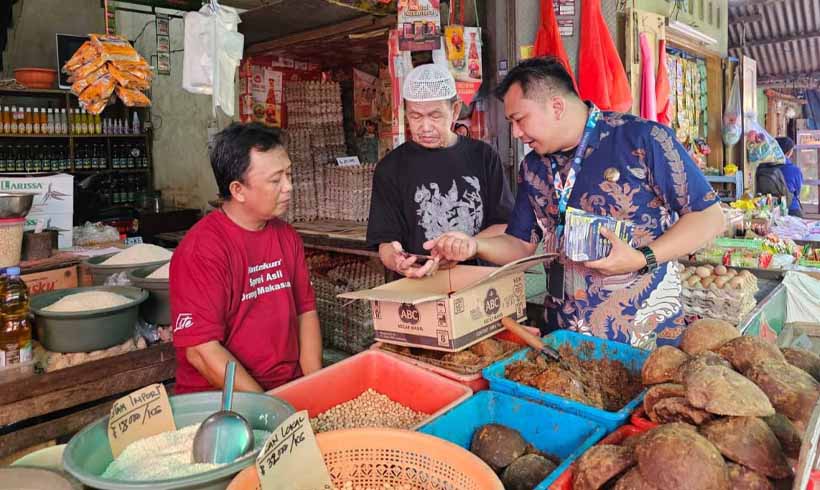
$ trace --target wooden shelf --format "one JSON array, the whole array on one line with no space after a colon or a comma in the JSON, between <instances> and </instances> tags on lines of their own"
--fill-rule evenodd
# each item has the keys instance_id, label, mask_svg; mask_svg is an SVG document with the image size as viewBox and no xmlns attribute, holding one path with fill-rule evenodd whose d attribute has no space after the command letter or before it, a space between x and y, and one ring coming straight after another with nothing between
<instances>
[{"instance_id":1,"label":"wooden shelf","mask_svg":"<svg viewBox=\"0 0 820 490\"><path fill-rule=\"evenodd\" d=\"M112 169L108 168L106 169L90 169L72 170L66 171L72 173L84 174L105 173L132 173L136 174L141 173L151 173L149 168L123 169Z\"/></svg>"},{"instance_id":2,"label":"wooden shelf","mask_svg":"<svg viewBox=\"0 0 820 490\"><path fill-rule=\"evenodd\" d=\"M6 95L24 97L28 96L45 95L63 96L71 94L71 91L60 89L27 89L23 90L0 88L0 95Z\"/></svg>"},{"instance_id":3,"label":"wooden shelf","mask_svg":"<svg viewBox=\"0 0 820 490\"><path fill-rule=\"evenodd\" d=\"M144 138L148 135L144 133L140 134L114 135L103 135L105 134L97 135L72 135L71 138L84 139L107 138L117 139L140 138Z\"/></svg>"},{"instance_id":4,"label":"wooden shelf","mask_svg":"<svg viewBox=\"0 0 820 490\"><path fill-rule=\"evenodd\" d=\"M72 137L69 135L28 135L12 134L8 135L2 134L4 135L0 135L0 138L7 139L66 139Z\"/></svg>"}]
</instances>

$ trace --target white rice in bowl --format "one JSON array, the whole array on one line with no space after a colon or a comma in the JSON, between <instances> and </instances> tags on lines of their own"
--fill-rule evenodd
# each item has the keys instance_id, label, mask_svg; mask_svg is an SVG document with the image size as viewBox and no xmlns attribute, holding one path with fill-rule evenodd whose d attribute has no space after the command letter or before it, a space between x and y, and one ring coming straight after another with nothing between
<instances>
[{"instance_id":1,"label":"white rice in bowl","mask_svg":"<svg viewBox=\"0 0 820 490\"><path fill-rule=\"evenodd\" d=\"M56 312L81 312L105 309L130 303L132 299L118 294L106 291L88 291L68 295L43 309L43 311Z\"/></svg>"},{"instance_id":2,"label":"white rice in bowl","mask_svg":"<svg viewBox=\"0 0 820 490\"><path fill-rule=\"evenodd\" d=\"M139 244L130 247L114 255L101 263L101 265L130 265L164 261L171 259L172 252L164 248L155 245L147 244Z\"/></svg>"},{"instance_id":3,"label":"white rice in bowl","mask_svg":"<svg viewBox=\"0 0 820 490\"><path fill-rule=\"evenodd\" d=\"M149 275L148 274L147 279L169 279L170 262L162 266L157 269Z\"/></svg>"}]
</instances>

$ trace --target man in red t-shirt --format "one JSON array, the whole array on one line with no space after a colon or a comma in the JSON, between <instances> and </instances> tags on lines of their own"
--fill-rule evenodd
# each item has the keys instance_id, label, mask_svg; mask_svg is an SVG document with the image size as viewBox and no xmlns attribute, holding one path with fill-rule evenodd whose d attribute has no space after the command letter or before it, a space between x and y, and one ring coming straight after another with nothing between
<instances>
[{"instance_id":1,"label":"man in red t-shirt","mask_svg":"<svg viewBox=\"0 0 820 490\"><path fill-rule=\"evenodd\" d=\"M322 349L318 317L301 239L293 227L277 218L286 212L292 193L291 165L279 130L254 123L246 125L233 124L217 135L209 158L224 205L210 213L189 231L173 255L170 272L170 295L177 363L175 392L179 394L222 388L226 362L237 361L236 389L242 391L265 391L320 369Z\"/></svg>"}]
</instances>

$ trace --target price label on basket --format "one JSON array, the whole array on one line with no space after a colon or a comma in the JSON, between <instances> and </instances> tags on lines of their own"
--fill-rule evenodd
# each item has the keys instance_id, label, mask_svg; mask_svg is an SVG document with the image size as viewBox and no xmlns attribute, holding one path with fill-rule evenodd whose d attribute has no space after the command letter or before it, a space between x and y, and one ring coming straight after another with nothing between
<instances>
[{"instance_id":1,"label":"price label on basket","mask_svg":"<svg viewBox=\"0 0 820 490\"><path fill-rule=\"evenodd\" d=\"M108 427L108 437L112 452L115 458L130 444L138 440L165 432L176 430L173 414L165 387L161 384L153 384L123 397L115 401L110 411Z\"/></svg>"},{"instance_id":2,"label":"price label on basket","mask_svg":"<svg viewBox=\"0 0 820 490\"><path fill-rule=\"evenodd\" d=\"M331 490L333 486L310 423L308 411L301 411L291 416L276 428L266 442L256 461L256 466L262 490Z\"/></svg>"}]
</instances>

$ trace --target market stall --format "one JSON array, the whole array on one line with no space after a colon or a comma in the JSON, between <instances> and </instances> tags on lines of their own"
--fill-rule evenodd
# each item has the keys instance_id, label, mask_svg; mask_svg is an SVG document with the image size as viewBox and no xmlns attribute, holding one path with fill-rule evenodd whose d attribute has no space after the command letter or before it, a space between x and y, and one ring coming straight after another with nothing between
<instances>
[{"instance_id":1,"label":"market stall","mask_svg":"<svg viewBox=\"0 0 820 490\"><path fill-rule=\"evenodd\" d=\"M4 362L14 366L0 382L0 458L15 464L0 468L0 490L34 482L46 488L84 487L117 490L156 488L382 490L477 489L483 490L668 489L789 488L802 490L811 477L820 486L816 451L820 432L820 360L817 301L820 283L804 273L820 261L816 222L784 216L780 203L763 195L726 206L727 231L669 273L680 277L687 323L678 346L666 345L650 350L564 329L540 337L527 289L532 268L554 257L550 254L528 256L501 267L458 265L423 278L392 281L364 239L374 163L404 137L395 70L402 46L440 43L463 54L446 60L470 78L481 80L480 32L454 22L397 21L397 10L420 2L309 0L302 2L266 2L241 14L247 43L239 71L236 117L286 128L295 189L287 217L301 239L324 344L324 363L310 374L252 391L239 391L236 355L226 360L223 393L211 390L182 395L182 369L201 369L175 358L172 334L179 342L202 317L181 311L172 322L169 295L171 250L187 235L155 219L156 238L169 248L143 244L108 243L23 264L16 255L0 280ZM689 39L671 36L654 47L668 76L671 127L705 167L724 169L723 147L707 150L721 136L716 107L723 107L721 58ZM280 291L281 262L240 263L250 282L250 294ZM743 186L743 173L723 172L726 201ZM186 277L196 301L216 303L199 277ZM198 250L185 258L223 276L222 263L202 258ZM259 325L284 312L280 307L252 320ZM84 104L96 110L110 99L88 96ZM210 429L225 420L223 438L205 437ZM480 138L483 117L476 110L469 117ZM212 14L220 12L219 2L210 2L201 9ZM77 232L107 233L90 224ZM63 282L51 288L47 282L55 273ZM209 218L231 219L225 208ZM644 16L632 27L640 30L650 21ZM32 445L57 444L31 454ZM478 87L459 79L465 93ZM108 75L118 64L103 60Z\"/></svg>"}]
</instances>

